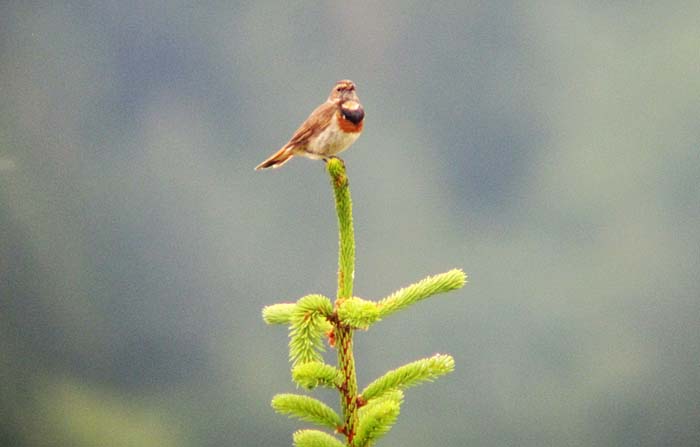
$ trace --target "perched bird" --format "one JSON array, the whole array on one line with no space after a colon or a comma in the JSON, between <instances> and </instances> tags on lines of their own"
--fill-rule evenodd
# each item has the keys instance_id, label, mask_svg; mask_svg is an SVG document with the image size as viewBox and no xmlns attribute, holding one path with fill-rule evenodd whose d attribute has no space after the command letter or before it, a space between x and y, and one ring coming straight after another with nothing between
<instances>
[{"instance_id":1,"label":"perched bird","mask_svg":"<svg viewBox=\"0 0 700 447\"><path fill-rule=\"evenodd\" d=\"M302 156L314 159L327 159L334 156L347 148L359 137L363 128L364 110L356 93L355 84L349 80L342 80L335 84L326 102L317 107L297 130L289 141L278 151L255 168L257 170L280 167L294 156Z\"/></svg>"}]
</instances>

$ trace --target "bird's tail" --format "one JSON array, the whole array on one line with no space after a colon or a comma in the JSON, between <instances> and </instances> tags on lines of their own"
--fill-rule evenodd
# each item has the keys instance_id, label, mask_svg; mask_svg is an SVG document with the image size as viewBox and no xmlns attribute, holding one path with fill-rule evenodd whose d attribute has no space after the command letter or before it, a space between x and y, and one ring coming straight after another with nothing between
<instances>
[{"instance_id":1,"label":"bird's tail","mask_svg":"<svg viewBox=\"0 0 700 447\"><path fill-rule=\"evenodd\" d=\"M270 168L277 168L281 166L294 156L292 147L285 146L257 166L254 170L260 170Z\"/></svg>"}]
</instances>

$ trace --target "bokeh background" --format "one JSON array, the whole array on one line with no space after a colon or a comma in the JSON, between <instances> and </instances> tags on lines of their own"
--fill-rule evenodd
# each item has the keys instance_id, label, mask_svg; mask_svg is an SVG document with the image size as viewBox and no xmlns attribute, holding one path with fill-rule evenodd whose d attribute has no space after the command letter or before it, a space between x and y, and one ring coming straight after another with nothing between
<instances>
[{"instance_id":1,"label":"bokeh background","mask_svg":"<svg viewBox=\"0 0 700 447\"><path fill-rule=\"evenodd\" d=\"M358 374L361 386L391 368L440 351L453 354L457 371L435 382L409 391L397 425L380 445L501 446L700 446L700 2L516 1L196 2L120 1L1 2L0 7L0 446L286 446L294 430L308 425L274 414L268 403L275 392L292 392L284 327L266 327L259 316L262 306L312 293L335 293L337 233L330 187L322 163L296 158L279 171L254 173L253 167L284 143L339 78L353 79L368 114L364 135L345 155L355 204L357 251L356 294L373 300L428 275L461 266L471 277L466 288L421 304L357 335ZM334 405L334 393L313 393Z\"/></svg>"}]
</instances>

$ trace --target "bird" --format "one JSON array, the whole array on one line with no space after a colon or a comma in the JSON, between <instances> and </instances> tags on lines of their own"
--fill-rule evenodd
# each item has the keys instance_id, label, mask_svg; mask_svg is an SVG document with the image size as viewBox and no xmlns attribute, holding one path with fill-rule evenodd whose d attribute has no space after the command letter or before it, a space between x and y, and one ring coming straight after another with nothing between
<instances>
[{"instance_id":1,"label":"bird","mask_svg":"<svg viewBox=\"0 0 700 447\"><path fill-rule=\"evenodd\" d=\"M326 101L315 109L296 131L288 142L279 150L257 166L254 170L260 170L270 168L278 168L295 156L302 156L313 159L329 159L346 149L355 142L362 132L363 128L365 113L356 92L356 85L351 80L341 80L335 84Z\"/></svg>"}]
</instances>

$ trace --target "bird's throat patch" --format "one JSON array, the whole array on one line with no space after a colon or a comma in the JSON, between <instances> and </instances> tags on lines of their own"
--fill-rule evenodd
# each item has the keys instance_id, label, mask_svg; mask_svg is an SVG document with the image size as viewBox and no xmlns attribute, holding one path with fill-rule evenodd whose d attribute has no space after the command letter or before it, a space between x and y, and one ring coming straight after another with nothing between
<instances>
[{"instance_id":1,"label":"bird's throat patch","mask_svg":"<svg viewBox=\"0 0 700 447\"><path fill-rule=\"evenodd\" d=\"M347 101L341 104L340 111L338 118L340 128L344 131L349 132L358 132L362 130L365 112L361 105L355 101Z\"/></svg>"}]
</instances>

